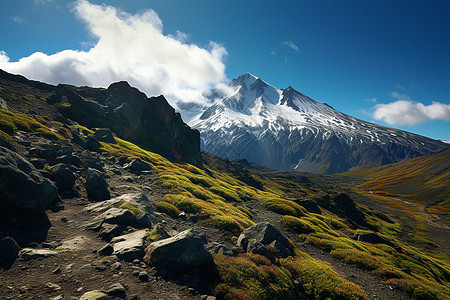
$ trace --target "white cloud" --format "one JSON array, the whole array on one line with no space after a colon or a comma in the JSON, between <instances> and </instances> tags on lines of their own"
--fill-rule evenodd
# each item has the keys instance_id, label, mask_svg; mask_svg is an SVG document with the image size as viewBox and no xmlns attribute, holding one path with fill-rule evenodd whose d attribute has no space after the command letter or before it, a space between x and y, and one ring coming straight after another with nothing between
<instances>
[{"instance_id":1,"label":"white cloud","mask_svg":"<svg viewBox=\"0 0 450 300\"><path fill-rule=\"evenodd\" d=\"M16 16L15 16L11 18L13 22L20 24L22 24L26 23L26 19L22 17Z\"/></svg>"},{"instance_id":2,"label":"white cloud","mask_svg":"<svg viewBox=\"0 0 450 300\"><path fill-rule=\"evenodd\" d=\"M5 63L9 62L9 57L8 57L6 52L2 50L0 50L0 65L1 63Z\"/></svg>"},{"instance_id":3,"label":"white cloud","mask_svg":"<svg viewBox=\"0 0 450 300\"><path fill-rule=\"evenodd\" d=\"M140 14L131 15L111 6L90 4L87 0L77 0L73 10L77 17L85 23L89 32L95 39L94 45L86 50L66 50L50 55L39 52L34 53L15 62L11 62L4 51L0 53L0 67L6 71L21 74L31 79L39 80L55 84L62 83L68 83L77 85L106 86L115 81L126 80L132 85L145 92L148 96L164 94L173 105L179 100L186 101L202 101L201 91L225 80L225 67L223 60L227 53L224 47L211 41L207 49L184 42L189 38L186 34L179 32L174 36L163 34L163 24L157 13L150 9ZM42 0L35 3L44 3L50 1Z\"/></svg>"},{"instance_id":4,"label":"white cloud","mask_svg":"<svg viewBox=\"0 0 450 300\"><path fill-rule=\"evenodd\" d=\"M375 112L374 110L373 117L377 120L382 120L391 125L413 125L423 123L430 120L439 120L450 121L450 104L445 104L438 102L433 102L429 105L425 105L421 103L407 100L398 100L394 102L386 104L378 104L374 106Z\"/></svg>"},{"instance_id":5,"label":"white cloud","mask_svg":"<svg viewBox=\"0 0 450 300\"><path fill-rule=\"evenodd\" d=\"M296 45L290 40L288 41L286 41L282 42L282 45L284 45L292 49L296 52L300 51L299 50L299 47Z\"/></svg>"},{"instance_id":6,"label":"white cloud","mask_svg":"<svg viewBox=\"0 0 450 300\"><path fill-rule=\"evenodd\" d=\"M398 99L396 100L401 100L412 101L412 100L409 95L405 94L403 94L396 92L391 92L389 95L393 98Z\"/></svg>"},{"instance_id":7,"label":"white cloud","mask_svg":"<svg viewBox=\"0 0 450 300\"><path fill-rule=\"evenodd\" d=\"M369 102L371 102L376 103L377 101L377 99L373 97L372 98L368 98L364 99L364 101Z\"/></svg>"},{"instance_id":8,"label":"white cloud","mask_svg":"<svg viewBox=\"0 0 450 300\"><path fill-rule=\"evenodd\" d=\"M34 6L43 6L50 3L54 1L55 0L34 0Z\"/></svg>"}]
</instances>

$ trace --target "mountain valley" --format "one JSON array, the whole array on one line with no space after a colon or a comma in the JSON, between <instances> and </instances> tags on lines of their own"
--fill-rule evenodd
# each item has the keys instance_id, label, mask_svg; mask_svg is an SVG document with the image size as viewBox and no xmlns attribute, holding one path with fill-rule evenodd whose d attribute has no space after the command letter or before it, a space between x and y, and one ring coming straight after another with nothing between
<instances>
[{"instance_id":1,"label":"mountain valley","mask_svg":"<svg viewBox=\"0 0 450 300\"><path fill-rule=\"evenodd\" d=\"M235 95L213 103L189 121L198 131L189 127L162 96L148 97L125 82L112 83L107 89L64 85L53 86L0 71L0 294L2 299L359 299L450 299L450 232L448 228L449 192L448 150L438 141L393 129L379 127L343 114L292 89L278 90L249 74L234 81L239 88ZM241 156L244 152L259 154L258 142L278 151L279 157L286 157L280 164ZM337 175L325 175L355 168L400 161L386 166L360 169ZM291 119L271 119L269 110L279 110ZM287 150L279 147L281 139L298 142ZM304 138L309 146L299 154ZM335 130L338 125L348 129L340 133ZM429 223L428 214L433 214L436 220ZM274 159L272 151L264 159ZM284 128L287 122L291 127L289 133ZM420 182L420 191L413 189Z\"/></svg>"}]
</instances>

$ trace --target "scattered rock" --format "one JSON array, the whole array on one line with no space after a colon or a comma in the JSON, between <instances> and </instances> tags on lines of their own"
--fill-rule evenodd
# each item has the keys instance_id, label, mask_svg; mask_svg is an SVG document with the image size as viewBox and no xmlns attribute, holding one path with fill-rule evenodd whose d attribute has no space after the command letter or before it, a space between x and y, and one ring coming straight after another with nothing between
<instances>
[{"instance_id":1,"label":"scattered rock","mask_svg":"<svg viewBox=\"0 0 450 300\"><path fill-rule=\"evenodd\" d=\"M57 254L57 252L49 250L34 249L28 248L23 248L19 253L19 257L20 259L25 261L39 258L43 258L53 256Z\"/></svg>"},{"instance_id":2,"label":"scattered rock","mask_svg":"<svg viewBox=\"0 0 450 300\"><path fill-rule=\"evenodd\" d=\"M7 264L14 261L17 257L19 253L20 249L20 248L16 241L10 237L9 236L2 239L0 239L0 265Z\"/></svg>"},{"instance_id":3,"label":"scattered rock","mask_svg":"<svg viewBox=\"0 0 450 300\"><path fill-rule=\"evenodd\" d=\"M216 297L214 296L207 295L203 295L199 298L202 300L216 300Z\"/></svg>"},{"instance_id":4,"label":"scattered rock","mask_svg":"<svg viewBox=\"0 0 450 300\"><path fill-rule=\"evenodd\" d=\"M107 244L101 248L96 252L100 254L100 255L107 256L111 255L114 251L114 248L109 244Z\"/></svg>"},{"instance_id":5,"label":"scattered rock","mask_svg":"<svg viewBox=\"0 0 450 300\"><path fill-rule=\"evenodd\" d=\"M95 138L99 141L100 141L108 143L116 143L114 136L110 128L93 128Z\"/></svg>"},{"instance_id":6,"label":"scattered rock","mask_svg":"<svg viewBox=\"0 0 450 300\"><path fill-rule=\"evenodd\" d=\"M210 245L209 244L208 251L209 251L213 254L221 254L229 256L234 256L235 254L235 250L223 244L221 244L216 242Z\"/></svg>"},{"instance_id":7,"label":"scattered rock","mask_svg":"<svg viewBox=\"0 0 450 300\"><path fill-rule=\"evenodd\" d=\"M126 291L125 287L121 284L119 283L115 283L117 284L113 284L106 292L109 296L114 297L125 299L126 295Z\"/></svg>"},{"instance_id":8,"label":"scattered rock","mask_svg":"<svg viewBox=\"0 0 450 300\"><path fill-rule=\"evenodd\" d=\"M73 238L62 242L62 244L55 249L60 250L65 250L74 251L80 249L81 249L85 246L82 245L88 240L85 236L77 236Z\"/></svg>"},{"instance_id":9,"label":"scattered rock","mask_svg":"<svg viewBox=\"0 0 450 300\"><path fill-rule=\"evenodd\" d=\"M141 259L144 254L144 239L147 233L147 230L140 230L128 234L113 238L111 241L114 250L112 255L115 255L120 259L131 262L135 259Z\"/></svg>"},{"instance_id":10,"label":"scattered rock","mask_svg":"<svg viewBox=\"0 0 450 300\"><path fill-rule=\"evenodd\" d=\"M118 270L122 267L121 266L120 262L116 262L112 264L111 267L113 270Z\"/></svg>"},{"instance_id":11,"label":"scattered rock","mask_svg":"<svg viewBox=\"0 0 450 300\"><path fill-rule=\"evenodd\" d=\"M50 282L49 281L46 285L46 289L47 288L53 291L58 291L62 290L61 286L60 286L57 284Z\"/></svg>"},{"instance_id":12,"label":"scattered rock","mask_svg":"<svg viewBox=\"0 0 450 300\"><path fill-rule=\"evenodd\" d=\"M109 241L114 237L120 235L123 230L124 230L124 226L123 226L116 224L112 224L104 223L100 226L99 235L103 240Z\"/></svg>"},{"instance_id":13,"label":"scattered rock","mask_svg":"<svg viewBox=\"0 0 450 300\"><path fill-rule=\"evenodd\" d=\"M204 247L205 242L203 238L191 229L189 229L169 238L151 243L147 249L145 258L148 263L155 266L167 268L172 271L180 271L207 266L213 263L212 256Z\"/></svg>"},{"instance_id":14,"label":"scattered rock","mask_svg":"<svg viewBox=\"0 0 450 300\"><path fill-rule=\"evenodd\" d=\"M60 191L67 190L71 190L73 187L75 183L76 178L75 176L67 165L63 163L59 163L49 168L50 173L51 172L53 179L55 182L57 186Z\"/></svg>"},{"instance_id":15,"label":"scattered rock","mask_svg":"<svg viewBox=\"0 0 450 300\"><path fill-rule=\"evenodd\" d=\"M101 147L102 147L101 143L93 136L92 135L88 135L86 138L85 143L85 148L91 151L95 152L99 152Z\"/></svg>"},{"instance_id":16,"label":"scattered rock","mask_svg":"<svg viewBox=\"0 0 450 300\"><path fill-rule=\"evenodd\" d=\"M4 147L0 147L0 206L12 207L18 209L30 211L38 211L42 210L57 199L57 188L52 182L42 176L38 170L30 163L20 155Z\"/></svg>"},{"instance_id":17,"label":"scattered rock","mask_svg":"<svg viewBox=\"0 0 450 300\"><path fill-rule=\"evenodd\" d=\"M130 194L125 194L103 202L95 203L87 207L86 210L95 213L104 213L112 208L118 209L116 208L124 209L130 212L132 215L128 221L129 223L120 222L120 223L102 220L103 217L97 217L96 220L99 227L101 222L104 222L114 224L122 224L128 227L128 225L140 228L148 228L157 223L152 206L146 195L142 194Z\"/></svg>"},{"instance_id":18,"label":"scattered rock","mask_svg":"<svg viewBox=\"0 0 450 300\"><path fill-rule=\"evenodd\" d=\"M93 290L95 291L90 291L85 293L81 296L79 300L108 300L109 298L109 296L105 293L103 291Z\"/></svg>"},{"instance_id":19,"label":"scattered rock","mask_svg":"<svg viewBox=\"0 0 450 300\"><path fill-rule=\"evenodd\" d=\"M266 222L262 222L244 230L239 237L237 242L237 246L243 248L246 252L250 252L257 253L262 255L268 253L272 253L265 247L276 241L272 246L273 250L278 250L271 254L283 254L282 257L289 256L293 254L293 249L286 237L285 237L274 227L270 224ZM273 260L273 256L267 255L269 259ZM267 250L263 250L263 248Z\"/></svg>"},{"instance_id":20,"label":"scattered rock","mask_svg":"<svg viewBox=\"0 0 450 300\"><path fill-rule=\"evenodd\" d=\"M149 276L147 272L145 271L141 271L140 273L139 271L138 277L140 281L145 282L149 281Z\"/></svg>"},{"instance_id":21,"label":"scattered rock","mask_svg":"<svg viewBox=\"0 0 450 300\"><path fill-rule=\"evenodd\" d=\"M132 173L138 175L145 171L149 171L152 172L153 170L151 166L147 163L138 158L133 160L132 161L124 166L124 168L128 170Z\"/></svg>"},{"instance_id":22,"label":"scattered rock","mask_svg":"<svg viewBox=\"0 0 450 300\"><path fill-rule=\"evenodd\" d=\"M101 201L105 200L110 199L110 193L108 189L108 185L102 173L96 169L88 168L86 179L86 183L85 185L89 200L95 202Z\"/></svg>"}]
</instances>

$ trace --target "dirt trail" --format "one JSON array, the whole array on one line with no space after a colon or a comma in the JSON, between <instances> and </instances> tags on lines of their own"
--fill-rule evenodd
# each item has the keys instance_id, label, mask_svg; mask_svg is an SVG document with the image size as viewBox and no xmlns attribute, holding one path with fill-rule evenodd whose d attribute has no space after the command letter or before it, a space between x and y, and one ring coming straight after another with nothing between
<instances>
[{"instance_id":1,"label":"dirt trail","mask_svg":"<svg viewBox=\"0 0 450 300\"><path fill-rule=\"evenodd\" d=\"M450 230L450 226L439 216L435 214L429 213L425 205L423 205L415 203L410 202L399 198L387 196L382 194L378 194L370 191L368 192L370 193L377 196L381 196L387 198L404 203L413 207L414 207L418 208L420 212L424 215L426 219L428 224L433 227L443 229Z\"/></svg>"}]
</instances>

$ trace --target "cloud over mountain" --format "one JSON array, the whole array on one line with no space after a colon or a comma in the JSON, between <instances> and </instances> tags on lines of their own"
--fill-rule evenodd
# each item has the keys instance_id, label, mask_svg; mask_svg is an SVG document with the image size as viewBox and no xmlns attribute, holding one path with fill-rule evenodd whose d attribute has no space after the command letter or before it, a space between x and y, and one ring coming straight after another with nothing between
<instances>
[{"instance_id":1,"label":"cloud over mountain","mask_svg":"<svg viewBox=\"0 0 450 300\"><path fill-rule=\"evenodd\" d=\"M416 125L431 120L441 120L450 121L450 104L445 104L438 102L433 102L429 105L425 105L419 102L414 102L410 100L399 100L386 104L378 104L374 106L374 110L373 117L377 120L381 120L391 125Z\"/></svg>"},{"instance_id":2,"label":"cloud over mountain","mask_svg":"<svg viewBox=\"0 0 450 300\"><path fill-rule=\"evenodd\" d=\"M0 51L0 68L9 72L21 74L31 79L39 80L55 84L60 83L68 83L77 85L106 86L115 81L126 80L143 91L149 96L163 94L173 103L179 100L190 101L198 101L201 97L201 92L205 89L223 81L225 77L225 66L223 60L227 53L224 47L212 41L206 49L194 44L185 43L188 36L178 31L175 36L164 34L162 22L157 13L150 9L142 13L133 15L129 14L111 6L92 4L86 0L78 0L75 4L73 10L77 17L86 24L87 30L95 39L94 45L86 51L68 49L54 54L48 54L37 52L13 62L8 57L4 51Z\"/></svg>"}]
</instances>

